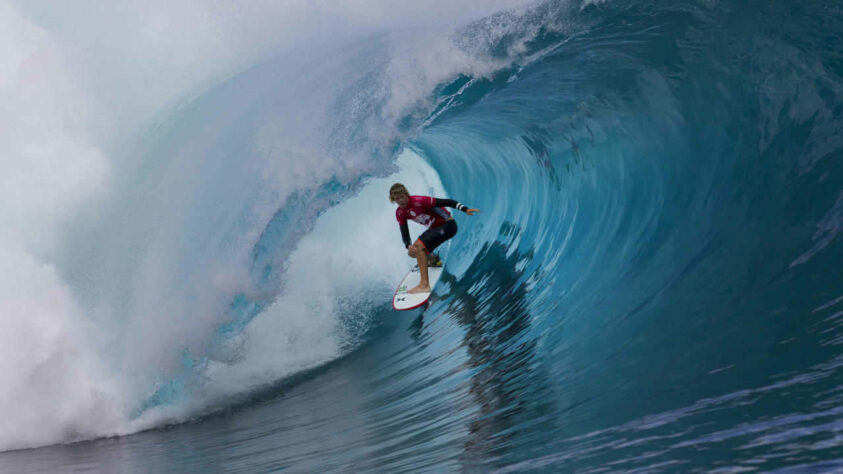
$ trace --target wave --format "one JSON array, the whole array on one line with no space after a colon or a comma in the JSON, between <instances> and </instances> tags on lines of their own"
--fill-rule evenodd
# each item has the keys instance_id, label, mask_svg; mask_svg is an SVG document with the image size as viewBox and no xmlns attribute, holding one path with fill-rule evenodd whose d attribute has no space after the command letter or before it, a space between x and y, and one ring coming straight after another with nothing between
<instances>
[{"instance_id":1,"label":"wave","mask_svg":"<svg viewBox=\"0 0 843 474\"><path fill-rule=\"evenodd\" d=\"M215 366L242 359L244 332L259 314L270 314L288 282L283 278L301 238L313 231L317 215L358 192L366 178L396 172L394 160L402 139L416 132L409 116L424 109L435 85L456 72L493 70L495 61L465 53L450 37L455 26L507 6L505 1L472 8L423 2L400 6L375 1L365 5L241 5L234 16L226 5L152 3L142 10L114 4L91 16L72 10L6 2L0 6L10 41L5 48L10 59L3 92L10 109L4 153L8 184L3 187L4 232L0 244L7 294L2 311L11 321L2 358L11 364L4 380L7 427L0 436L0 448L9 449L132 432L174 420L183 420L208 407L207 381ZM326 307L323 322L302 323L295 334L276 328L292 354L317 345L312 357L287 361L249 384L251 388L339 354L335 326L340 315ZM388 13L394 20L387 30L376 19ZM120 49L100 41L109 36ZM31 400L23 410L15 400Z\"/></svg>"},{"instance_id":2,"label":"wave","mask_svg":"<svg viewBox=\"0 0 843 474\"><path fill-rule=\"evenodd\" d=\"M832 3L770 4L617 2L545 2L494 14L456 28L429 29L434 22L377 33L366 24L324 49L266 47L273 54L192 90L191 100L166 108L147 129L121 145L81 156L112 158L107 167L91 165L90 192L67 191L90 209L73 211L48 246L8 237L8 267L24 267L31 296L9 314L41 314L70 343L51 358L35 345L9 385L29 393L38 389L31 374L81 371L84 384L59 383L58 392L75 394L60 413L48 408L54 397L37 397L11 427L42 425L25 435L4 432L0 444L7 449L146 429L225 408L280 379L361 349L383 322L382 305L405 264L384 188L397 179L425 193L445 193L484 211L461 227L446 257L448 274L425 318L447 317L454 321L449 337L462 332L473 396L479 400L468 456L487 468L516 469L610 463L628 454L618 439L643 436L642 446L659 454L629 463L652 468L702 446L744 441L753 433L777 434L790 423L763 426L762 421L801 412L802 437L830 437L825 408L836 401L838 323L841 178L840 104L839 25ZM773 439L754 445L750 457L763 457L783 446ZM52 288L59 318L33 303ZM755 422L737 426L745 409ZM92 425L92 412L109 414Z\"/></svg>"}]
</instances>

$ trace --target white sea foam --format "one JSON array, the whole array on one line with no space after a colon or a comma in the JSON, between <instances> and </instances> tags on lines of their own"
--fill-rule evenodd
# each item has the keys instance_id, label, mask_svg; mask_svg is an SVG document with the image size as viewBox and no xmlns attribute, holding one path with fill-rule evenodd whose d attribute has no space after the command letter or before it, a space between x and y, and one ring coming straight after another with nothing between
<instances>
[{"instance_id":1,"label":"white sea foam","mask_svg":"<svg viewBox=\"0 0 843 474\"><path fill-rule=\"evenodd\" d=\"M389 177L370 180L357 196L331 209L319 218L313 232L302 240L291 256L283 293L250 324L242 344L240 358L233 364L216 363L211 370L209 389L213 395L229 395L246 387L264 384L305 368L311 367L340 355L343 349L355 345L359 336L338 325L337 315L358 311L353 317L359 320L371 316L369 310L387 308L395 285L412 262L403 250L397 223L394 216L395 206L387 201L389 186L394 182L402 182L415 193L441 196L445 192L434 170L413 153L406 150L398 159L399 171Z\"/></svg>"}]
</instances>

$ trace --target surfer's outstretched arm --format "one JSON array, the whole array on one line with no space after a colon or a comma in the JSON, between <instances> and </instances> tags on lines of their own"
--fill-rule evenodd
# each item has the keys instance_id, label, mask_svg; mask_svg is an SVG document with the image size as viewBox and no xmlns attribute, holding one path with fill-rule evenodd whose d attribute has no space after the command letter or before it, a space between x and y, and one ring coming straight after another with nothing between
<instances>
[{"instance_id":1,"label":"surfer's outstretched arm","mask_svg":"<svg viewBox=\"0 0 843 474\"><path fill-rule=\"evenodd\" d=\"M479 212L479 209L470 208L453 199L437 198L433 198L435 207L449 207L457 209L464 212L469 215L473 215L475 212Z\"/></svg>"}]
</instances>

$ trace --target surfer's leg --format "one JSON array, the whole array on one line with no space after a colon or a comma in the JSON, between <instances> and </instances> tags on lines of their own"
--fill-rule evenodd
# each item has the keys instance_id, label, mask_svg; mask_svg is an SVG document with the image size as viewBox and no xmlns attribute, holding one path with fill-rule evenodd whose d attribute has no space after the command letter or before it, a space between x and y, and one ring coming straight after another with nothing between
<instances>
[{"instance_id":1,"label":"surfer's leg","mask_svg":"<svg viewBox=\"0 0 843 474\"><path fill-rule=\"evenodd\" d=\"M422 241L419 239L413 244L416 249L416 256L421 278L419 285L409 290L408 293L430 292L429 279L429 274L427 264L427 255L426 250Z\"/></svg>"},{"instance_id":2,"label":"surfer's leg","mask_svg":"<svg viewBox=\"0 0 843 474\"><path fill-rule=\"evenodd\" d=\"M419 238L422 242L428 254L431 264L436 263L439 258L433 254L434 250L440 246L440 245L454 236L457 231L457 223L452 219L450 219L440 226L429 229L422 234ZM441 266L441 261L438 265Z\"/></svg>"},{"instance_id":3,"label":"surfer's leg","mask_svg":"<svg viewBox=\"0 0 843 474\"><path fill-rule=\"evenodd\" d=\"M418 286L408 291L409 293L430 292L429 282L428 261L429 258L438 258L427 256L431 253L441 244L454 236L457 231L457 226L455 221L451 219L440 226L429 229L422 233L414 244L416 251L416 255L421 275L421 280Z\"/></svg>"}]
</instances>

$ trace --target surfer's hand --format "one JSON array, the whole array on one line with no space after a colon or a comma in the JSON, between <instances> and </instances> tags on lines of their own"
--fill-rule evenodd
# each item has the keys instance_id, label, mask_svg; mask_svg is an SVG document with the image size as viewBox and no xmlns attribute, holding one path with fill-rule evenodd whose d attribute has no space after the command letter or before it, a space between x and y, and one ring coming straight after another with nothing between
<instances>
[{"instance_id":1,"label":"surfer's hand","mask_svg":"<svg viewBox=\"0 0 843 474\"><path fill-rule=\"evenodd\" d=\"M465 210L465 213L471 216L472 215L477 212L480 212L479 209L470 208Z\"/></svg>"},{"instance_id":2,"label":"surfer's hand","mask_svg":"<svg viewBox=\"0 0 843 474\"><path fill-rule=\"evenodd\" d=\"M416 250L415 246L411 245L407 247L408 252L408 256L415 258L416 256Z\"/></svg>"}]
</instances>

